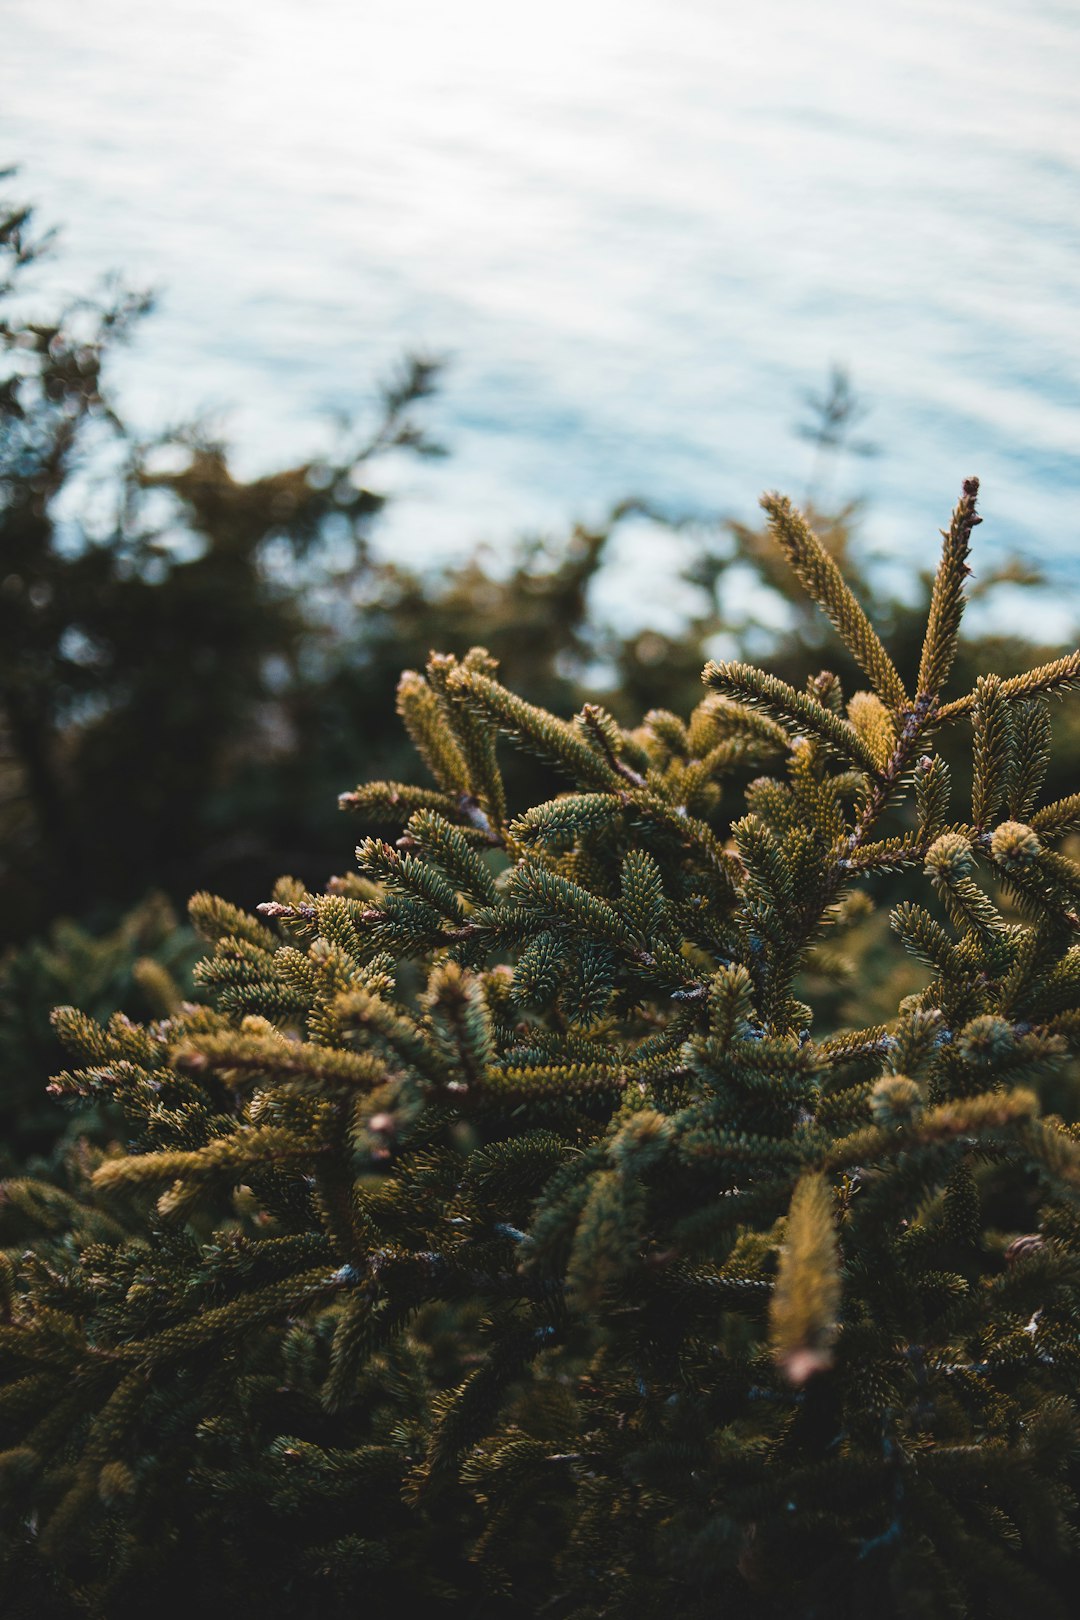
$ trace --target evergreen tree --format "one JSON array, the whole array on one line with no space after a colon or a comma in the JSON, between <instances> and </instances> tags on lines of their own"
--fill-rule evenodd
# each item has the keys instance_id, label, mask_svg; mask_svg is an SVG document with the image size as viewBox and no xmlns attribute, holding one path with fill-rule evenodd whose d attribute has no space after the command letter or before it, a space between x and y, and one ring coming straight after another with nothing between
<instances>
[{"instance_id":1,"label":"evergreen tree","mask_svg":"<svg viewBox=\"0 0 1080 1620\"><path fill-rule=\"evenodd\" d=\"M1080 826L1080 794L1045 801L1051 699L1080 678L1080 652L948 698L977 511L970 479L946 531L917 668L898 667L827 549L786 499L764 501L775 542L868 683L848 698L827 671L801 688L743 662L710 662L690 718L655 709L630 730L594 703L566 722L509 691L482 648L403 676L397 706L432 783L379 782L343 795L343 807L394 834L360 842L357 871L316 893L286 878L256 916L201 893L191 919L213 949L196 974L214 1006L186 1003L146 1026L59 1009L55 1024L76 1062L51 1082L54 1096L121 1109L126 1141L72 1154L68 1184L11 1180L0 1215L6 1248L0 1431L7 1613L122 1616L160 1604L272 1616L413 1612L460 1617L849 1616L1065 1615L1075 1574L1080 1170L1074 1054L1080 1037L1080 869L1057 845ZM819 986L848 972L876 892L898 872L913 893L890 912L899 1002L886 1018L837 1020ZM522 811L509 805L496 742L502 733L557 772L566 790ZM958 803L939 741L971 731L971 805Z\"/></svg>"}]
</instances>

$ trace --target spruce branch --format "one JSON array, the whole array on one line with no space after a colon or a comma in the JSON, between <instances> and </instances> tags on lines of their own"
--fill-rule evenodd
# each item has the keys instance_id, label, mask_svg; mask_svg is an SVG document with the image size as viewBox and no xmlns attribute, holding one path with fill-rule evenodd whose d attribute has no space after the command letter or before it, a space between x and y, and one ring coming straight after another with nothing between
<instances>
[{"instance_id":1,"label":"spruce branch","mask_svg":"<svg viewBox=\"0 0 1080 1620\"><path fill-rule=\"evenodd\" d=\"M770 1338L773 1354L788 1381L797 1386L832 1366L832 1344L836 1336L841 1294L838 1247L834 1223L834 1198L828 1182L819 1174L809 1175L800 1180L792 1197L769 1314Z\"/></svg>"},{"instance_id":2,"label":"spruce branch","mask_svg":"<svg viewBox=\"0 0 1080 1620\"><path fill-rule=\"evenodd\" d=\"M1051 753L1051 720L1049 704L1045 698L1040 697L1014 705L1012 716L1013 765L1009 780L1007 809L1011 819L1022 822L1030 821L1049 765Z\"/></svg>"},{"instance_id":3,"label":"spruce branch","mask_svg":"<svg viewBox=\"0 0 1080 1620\"><path fill-rule=\"evenodd\" d=\"M412 895L452 923L460 923L464 917L463 907L450 880L437 866L427 863L376 838L368 838L355 849L359 869L365 875L407 895Z\"/></svg>"},{"instance_id":4,"label":"spruce branch","mask_svg":"<svg viewBox=\"0 0 1080 1620\"><path fill-rule=\"evenodd\" d=\"M957 973L961 966L956 946L944 929L929 913L913 902L902 902L890 915L890 924L911 954L939 973L948 975Z\"/></svg>"},{"instance_id":5,"label":"spruce branch","mask_svg":"<svg viewBox=\"0 0 1080 1620\"><path fill-rule=\"evenodd\" d=\"M456 735L466 763L466 773L472 797L484 811L494 831L502 828L507 816L505 791L496 751L497 730L489 717L464 706L454 706L449 687L450 678L456 669L462 668L487 676L494 676L498 666L484 647L472 647L460 664L452 656L432 653L427 666L427 680L438 695L440 708Z\"/></svg>"},{"instance_id":6,"label":"spruce branch","mask_svg":"<svg viewBox=\"0 0 1080 1620\"><path fill-rule=\"evenodd\" d=\"M496 1055L496 1042L492 1016L479 984L454 961L445 961L433 969L424 998L424 1003L436 1037L441 1036L454 1069L459 1072L467 1089L479 1085Z\"/></svg>"},{"instance_id":7,"label":"spruce branch","mask_svg":"<svg viewBox=\"0 0 1080 1620\"><path fill-rule=\"evenodd\" d=\"M229 1031L189 1037L174 1050L171 1061L177 1069L195 1074L218 1073L234 1086L248 1085L259 1079L329 1088L342 1087L368 1089L386 1080L386 1065L372 1054L332 1049L320 1043L292 1041L273 1035Z\"/></svg>"},{"instance_id":8,"label":"spruce branch","mask_svg":"<svg viewBox=\"0 0 1080 1620\"><path fill-rule=\"evenodd\" d=\"M418 809L409 819L405 834L398 847L415 847L438 864L458 889L478 905L492 905L496 898L495 883L487 864L462 831L437 812L429 809Z\"/></svg>"},{"instance_id":9,"label":"spruce branch","mask_svg":"<svg viewBox=\"0 0 1080 1620\"><path fill-rule=\"evenodd\" d=\"M686 853L698 864L721 878L725 886L738 892L742 885L744 870L738 854L724 847L707 823L686 814L684 808L667 802L655 794L647 792L624 800L631 813L632 821L663 829L683 846Z\"/></svg>"},{"instance_id":10,"label":"spruce branch","mask_svg":"<svg viewBox=\"0 0 1080 1620\"><path fill-rule=\"evenodd\" d=\"M581 1063L510 1065L490 1069L476 1087L476 1096L479 1100L499 1105L521 1105L531 1101L538 1105L570 1099L584 1099L594 1095L617 1093L627 1086L631 1078L625 1067L616 1063Z\"/></svg>"},{"instance_id":11,"label":"spruce branch","mask_svg":"<svg viewBox=\"0 0 1080 1620\"><path fill-rule=\"evenodd\" d=\"M465 705L475 707L482 716L489 717L519 745L561 769L584 788L609 790L621 784L622 779L598 750L583 741L572 726L521 699L487 675L462 665L449 672L447 683L449 692Z\"/></svg>"},{"instance_id":12,"label":"spruce branch","mask_svg":"<svg viewBox=\"0 0 1080 1620\"><path fill-rule=\"evenodd\" d=\"M789 499L775 492L762 496L761 505L768 515L773 534L807 592L829 618L854 658L869 679L876 693L889 710L898 715L908 707L908 699L898 672L862 608L846 583L836 563Z\"/></svg>"},{"instance_id":13,"label":"spruce branch","mask_svg":"<svg viewBox=\"0 0 1080 1620\"><path fill-rule=\"evenodd\" d=\"M994 818L1009 793L1013 761L1013 732L1009 707L1002 693L1002 684L998 676L990 675L979 679L972 716L974 744L973 761L972 820L976 829L982 832Z\"/></svg>"},{"instance_id":14,"label":"spruce branch","mask_svg":"<svg viewBox=\"0 0 1080 1620\"><path fill-rule=\"evenodd\" d=\"M939 756L924 755L919 760L915 772L915 794L921 841L926 847L947 828L950 798L950 774L948 764Z\"/></svg>"},{"instance_id":15,"label":"spruce branch","mask_svg":"<svg viewBox=\"0 0 1080 1620\"><path fill-rule=\"evenodd\" d=\"M193 896L189 904L189 915L193 926L202 937L211 942L229 938L236 938L265 951L272 951L278 942L273 933L255 918L216 896L201 891Z\"/></svg>"},{"instance_id":16,"label":"spruce branch","mask_svg":"<svg viewBox=\"0 0 1080 1620\"><path fill-rule=\"evenodd\" d=\"M786 683L749 665L728 661L711 661L705 665L702 678L708 685L748 707L770 710L784 720L794 734L807 733L869 775L877 776L878 764L874 754L853 726L812 698L798 692Z\"/></svg>"},{"instance_id":17,"label":"spruce branch","mask_svg":"<svg viewBox=\"0 0 1080 1620\"><path fill-rule=\"evenodd\" d=\"M907 834L902 836L864 845L845 858L848 872L901 871L922 863L925 858L927 845L922 835Z\"/></svg>"},{"instance_id":18,"label":"spruce branch","mask_svg":"<svg viewBox=\"0 0 1080 1620\"><path fill-rule=\"evenodd\" d=\"M429 810L454 820L458 819L461 796L396 782L382 782L359 786L357 789L339 794L338 803L341 809L358 812L372 821L403 825L418 811Z\"/></svg>"},{"instance_id":19,"label":"spruce branch","mask_svg":"<svg viewBox=\"0 0 1080 1620\"><path fill-rule=\"evenodd\" d=\"M856 692L848 703L848 718L871 752L880 770L885 767L896 746L896 728L893 716L876 694L867 692Z\"/></svg>"},{"instance_id":20,"label":"spruce branch","mask_svg":"<svg viewBox=\"0 0 1080 1620\"><path fill-rule=\"evenodd\" d=\"M356 1280L349 1266L333 1271L320 1267L311 1269L217 1307L203 1311L190 1320L143 1339L110 1346L105 1353L116 1362L132 1361L152 1365L186 1355L191 1351L216 1341L225 1346L264 1322L281 1320L310 1311L335 1294L354 1285Z\"/></svg>"},{"instance_id":21,"label":"spruce branch","mask_svg":"<svg viewBox=\"0 0 1080 1620\"><path fill-rule=\"evenodd\" d=\"M570 923L583 933L592 935L621 950L633 953L637 948L632 930L612 906L583 886L542 866L523 865L511 874L507 891L547 926L554 922Z\"/></svg>"},{"instance_id":22,"label":"spruce branch","mask_svg":"<svg viewBox=\"0 0 1080 1620\"><path fill-rule=\"evenodd\" d=\"M959 628L965 604L964 583L971 571L967 562L973 528L983 521L975 511L980 481L973 477L964 480L961 496L953 513L948 531L942 531L943 543L942 555L934 581L930 607L920 663L916 694L925 700L937 699L947 683L957 651Z\"/></svg>"},{"instance_id":23,"label":"spruce branch","mask_svg":"<svg viewBox=\"0 0 1080 1620\"><path fill-rule=\"evenodd\" d=\"M598 704L589 703L583 706L580 716L583 728L595 747L606 759L612 770L620 775L634 787L644 787L644 778L623 761L619 756L622 739L614 722Z\"/></svg>"},{"instance_id":24,"label":"spruce branch","mask_svg":"<svg viewBox=\"0 0 1080 1620\"><path fill-rule=\"evenodd\" d=\"M1037 810L1030 817L1030 824L1033 830L1043 836L1056 836L1080 830L1080 793L1073 793Z\"/></svg>"},{"instance_id":25,"label":"spruce branch","mask_svg":"<svg viewBox=\"0 0 1080 1620\"><path fill-rule=\"evenodd\" d=\"M1080 649L1020 675L1003 679L1000 686L1001 697L1009 701L1019 698L1028 698L1051 692L1062 693L1075 687L1080 681ZM970 713L977 702L978 694L977 690L947 704L936 712L936 722L942 722Z\"/></svg>"},{"instance_id":26,"label":"spruce branch","mask_svg":"<svg viewBox=\"0 0 1080 1620\"><path fill-rule=\"evenodd\" d=\"M955 924L961 928L974 930L994 953L1007 942L1007 927L1001 914L993 902L968 874L974 862L974 854L969 839L958 832L941 834L926 854L925 871Z\"/></svg>"},{"instance_id":27,"label":"spruce branch","mask_svg":"<svg viewBox=\"0 0 1080 1620\"><path fill-rule=\"evenodd\" d=\"M424 677L415 671L405 671L399 682L397 696L398 711L415 746L441 789L449 795L469 794L472 790L469 768L459 741L447 722L447 718L435 692Z\"/></svg>"}]
</instances>

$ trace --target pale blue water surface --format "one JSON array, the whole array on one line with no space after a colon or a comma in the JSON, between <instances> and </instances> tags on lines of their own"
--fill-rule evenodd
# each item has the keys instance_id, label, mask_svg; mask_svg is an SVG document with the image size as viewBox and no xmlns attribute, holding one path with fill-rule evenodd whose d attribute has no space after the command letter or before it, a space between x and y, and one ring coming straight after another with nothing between
<instances>
[{"instance_id":1,"label":"pale blue water surface","mask_svg":"<svg viewBox=\"0 0 1080 1620\"><path fill-rule=\"evenodd\" d=\"M362 408L374 378L407 345L448 353L453 363L429 420L453 452L447 463L393 469L400 497L381 532L385 546L445 558L471 543L598 517L613 500L634 492L677 506L748 515L761 487L805 488L811 453L790 432L800 396L840 360L874 408L866 427L883 454L836 470L836 495L873 486L867 534L904 565L929 563L963 474L984 478L984 555L1019 547L1043 562L1064 594L1080 582L1080 100L1080 4L1037 0L814 0L555 0L515 6L496 0L215 0L1 0L0 160L21 165L20 190L66 228L63 274L73 288L110 268L161 290L160 307L117 372L125 406L145 428L207 408L219 412L248 472L326 443L328 412ZM652 605L660 556L655 547L622 572L623 602Z\"/></svg>"}]
</instances>

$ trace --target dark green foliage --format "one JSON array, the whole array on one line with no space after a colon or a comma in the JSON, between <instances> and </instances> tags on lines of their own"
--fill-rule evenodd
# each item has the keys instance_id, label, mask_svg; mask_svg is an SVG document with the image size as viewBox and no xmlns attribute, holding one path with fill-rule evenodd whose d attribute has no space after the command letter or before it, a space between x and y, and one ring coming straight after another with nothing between
<instances>
[{"instance_id":1,"label":"dark green foliage","mask_svg":"<svg viewBox=\"0 0 1080 1620\"><path fill-rule=\"evenodd\" d=\"M169 903L161 895L148 898L105 934L93 934L66 919L55 924L47 938L7 952L0 959L0 1154L6 1170L25 1166L29 1160L51 1156L67 1121L45 1094L41 1078L56 1069L64 1055L49 1016L58 1004L76 1002L102 1024L116 1014L139 1018L167 1016L190 989L190 978L198 953L198 940L192 931L181 927ZM73 1128L85 1134L89 1122L81 1113Z\"/></svg>"},{"instance_id":2,"label":"dark green foliage","mask_svg":"<svg viewBox=\"0 0 1080 1620\"><path fill-rule=\"evenodd\" d=\"M711 663L692 715L655 710L633 728L591 704L568 722L512 694L483 649L404 676L398 706L435 783L422 791L386 784L344 795L345 808L382 828L358 844L359 870L318 892L285 878L255 915L201 893L191 914L210 951L195 976L213 1005L184 1003L144 1026L57 1011L72 1066L52 1081L59 1097L104 1100L123 1117L122 1141L72 1150L62 1180L11 1179L0 1219L6 1253L0 1347L0 1555L12 1614L124 1616L164 1608L296 1617L413 1612L473 1620L744 1617L1066 1615L1076 1574L1077 1324L1080 1319L1079 868L1053 841L1076 823L1072 797L1037 808L1049 748L1042 704L1077 675L1069 658L944 699L963 587L956 534L975 523L972 480L947 536L916 696L800 514L770 498L777 535L876 686L847 702L831 674L798 687L739 662ZM501 735L555 771L560 791L520 807L499 771ZM939 748L974 727L973 812L966 822ZM890 932L872 902L902 886Z\"/></svg>"}]
</instances>

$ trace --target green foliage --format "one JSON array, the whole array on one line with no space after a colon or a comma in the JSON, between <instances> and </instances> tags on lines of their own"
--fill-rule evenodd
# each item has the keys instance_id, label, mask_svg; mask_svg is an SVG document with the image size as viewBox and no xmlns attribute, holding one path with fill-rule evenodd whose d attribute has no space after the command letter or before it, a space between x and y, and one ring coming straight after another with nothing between
<instances>
[{"instance_id":1,"label":"green foliage","mask_svg":"<svg viewBox=\"0 0 1080 1620\"><path fill-rule=\"evenodd\" d=\"M1065 1614L1076 1574L1077 1322L1080 1317L1079 868L1053 841L1076 823L1075 792L1037 808L1049 762L1043 699L1076 679L1068 657L945 700L977 485L970 480L945 541L915 692L802 516L770 497L778 538L876 688L845 703L839 679L822 673L801 688L740 662L713 662L687 721L664 709L631 727L595 704L566 721L504 687L488 651L436 656L403 679L398 706L435 785L378 784L344 795L345 808L396 833L359 842L358 871L314 892L290 877L253 914L201 893L191 914L210 951L195 975L210 1004L180 1002L146 1025L59 1009L55 1026L73 1056L51 1090L118 1110L123 1139L73 1148L62 1180L11 1178L0 1213L5 1293L0 1335L0 1553L12 1614L127 1616L157 1605L288 1617L407 1611L451 1617L786 1617ZM556 793L521 809L501 772L501 735L557 775ZM946 761L973 731L972 822L958 820Z\"/></svg>"},{"instance_id":2,"label":"green foliage","mask_svg":"<svg viewBox=\"0 0 1080 1620\"><path fill-rule=\"evenodd\" d=\"M199 945L193 932L181 927L170 905L161 895L148 898L106 933L91 932L66 919L55 924L48 937L0 956L0 1147L5 1172L26 1165L31 1160L51 1157L68 1121L46 1097L42 1080L63 1061L64 1051L51 1022L51 1012L58 1004L78 1002L92 1019L105 1024L115 1015L139 1018L165 1017L173 1012L188 989ZM84 1134L89 1123L82 1114L73 1127Z\"/></svg>"}]
</instances>

